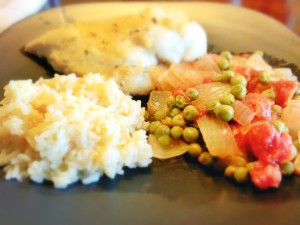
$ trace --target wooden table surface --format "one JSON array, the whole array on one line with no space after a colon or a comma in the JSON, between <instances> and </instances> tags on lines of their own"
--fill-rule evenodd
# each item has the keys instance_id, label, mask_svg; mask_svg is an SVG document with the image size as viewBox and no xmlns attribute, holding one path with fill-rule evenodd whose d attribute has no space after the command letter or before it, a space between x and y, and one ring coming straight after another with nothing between
<instances>
[{"instance_id":1,"label":"wooden table surface","mask_svg":"<svg viewBox=\"0 0 300 225\"><path fill-rule=\"evenodd\" d=\"M268 15L276 19L287 26L296 33L300 36L300 0L191 0L189 1L210 2L219 2L227 4L238 5L259 11ZM79 3L86 3L89 1L83 0L60 0L61 4L64 5ZM102 0L95 0L92 2L105 2Z\"/></svg>"}]
</instances>

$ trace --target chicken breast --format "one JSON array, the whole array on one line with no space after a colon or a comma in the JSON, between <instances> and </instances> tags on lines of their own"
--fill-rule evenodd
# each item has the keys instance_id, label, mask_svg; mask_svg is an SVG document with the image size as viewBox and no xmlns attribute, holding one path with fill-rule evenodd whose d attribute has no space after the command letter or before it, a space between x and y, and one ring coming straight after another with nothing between
<instances>
[{"instance_id":1,"label":"chicken breast","mask_svg":"<svg viewBox=\"0 0 300 225\"><path fill-rule=\"evenodd\" d=\"M52 30L42 35L29 43L24 47L25 51L47 59L56 72L66 74L74 73L79 76L82 76L89 73L100 73L105 76L114 77L123 92L133 95L144 95L156 88L154 83L149 73L151 66L163 63L167 64L176 63L193 60L200 57L206 53L207 49L207 40L205 31L197 22L178 12L165 12L160 9L154 8L144 10L140 14L118 17L107 20L98 21L87 23L75 23L67 24L57 29Z\"/></svg>"}]
</instances>

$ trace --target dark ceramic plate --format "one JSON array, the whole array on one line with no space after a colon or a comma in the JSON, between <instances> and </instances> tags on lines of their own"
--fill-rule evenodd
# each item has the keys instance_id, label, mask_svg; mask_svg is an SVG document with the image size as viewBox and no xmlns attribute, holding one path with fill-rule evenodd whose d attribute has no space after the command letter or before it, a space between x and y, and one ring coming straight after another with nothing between
<instances>
[{"instance_id":1,"label":"dark ceramic plate","mask_svg":"<svg viewBox=\"0 0 300 225\"><path fill-rule=\"evenodd\" d=\"M300 224L300 219L298 215L300 206L300 177L286 178L278 190L258 191L250 185L239 186L227 180L222 176L205 171L196 164L183 157L166 161L159 161L155 160L149 168L126 171L125 175L112 180L104 177L101 181L90 186L76 184L65 190L55 190L50 183L40 185L27 181L21 182L0 180L0 224L7 225L52 225L56 224L89 225L102 225L118 224L131 225L176 224L189 225L195 224L208 225L230 225L234 224L245 225L273 225L278 224L291 225ZM45 61L30 57L22 53L22 48L24 44L41 34L66 22L75 21L85 21L104 18L141 10L147 5L153 4L164 8L180 10L197 19L206 29L211 50L216 52L226 49L236 52L249 52L259 49L276 59L275 63L283 64L283 60L289 64L300 67L300 39L292 32L275 20L256 12L242 8L222 4L200 3L105 3L76 5L53 9L39 14L22 21L0 35L0 82L2 87L12 79L34 79L51 76L53 72Z\"/></svg>"}]
</instances>

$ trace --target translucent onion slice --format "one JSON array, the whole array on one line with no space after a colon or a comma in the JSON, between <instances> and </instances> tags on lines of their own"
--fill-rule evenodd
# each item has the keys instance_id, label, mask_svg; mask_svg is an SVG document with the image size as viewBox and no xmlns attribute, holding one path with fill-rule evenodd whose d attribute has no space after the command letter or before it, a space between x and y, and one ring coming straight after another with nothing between
<instances>
[{"instance_id":1,"label":"translucent onion slice","mask_svg":"<svg viewBox=\"0 0 300 225\"><path fill-rule=\"evenodd\" d=\"M169 78L171 83L175 83L177 79L182 85L175 88L182 87L180 88L185 88L203 83L203 79L207 77L211 77L211 76L216 73L212 71L203 71L194 69L191 64L185 63L180 63L182 64L177 64L171 65L170 69L172 76Z\"/></svg>"},{"instance_id":2,"label":"translucent onion slice","mask_svg":"<svg viewBox=\"0 0 300 225\"><path fill-rule=\"evenodd\" d=\"M227 122L218 119L214 117L203 117L199 119L198 118L197 122L207 148L210 153L215 156L222 158L230 156L237 155L243 156L243 154L239 148L237 144L233 133L230 127Z\"/></svg>"},{"instance_id":3,"label":"translucent onion slice","mask_svg":"<svg viewBox=\"0 0 300 225\"><path fill-rule=\"evenodd\" d=\"M247 63L247 58L237 55L233 55L230 61L230 64L234 67L247 67L246 61Z\"/></svg>"},{"instance_id":4,"label":"translucent onion slice","mask_svg":"<svg viewBox=\"0 0 300 225\"><path fill-rule=\"evenodd\" d=\"M168 110L167 99L168 97L172 95L172 92L168 91L152 91L150 94L149 99L147 103L147 109L149 113L149 114L154 115L155 112L161 110Z\"/></svg>"},{"instance_id":5,"label":"translucent onion slice","mask_svg":"<svg viewBox=\"0 0 300 225\"><path fill-rule=\"evenodd\" d=\"M205 107L209 101L216 100L218 100L224 93L228 93L230 90L230 85L228 84L217 82L214 82L210 83L206 83L195 86L196 90L197 89L199 93L198 99L193 102L193 105L201 107Z\"/></svg>"},{"instance_id":6,"label":"translucent onion slice","mask_svg":"<svg viewBox=\"0 0 300 225\"><path fill-rule=\"evenodd\" d=\"M164 91L172 91L173 89L173 87L169 84L167 79L169 76L169 70L166 71L161 75L158 77L157 82L158 82L161 89L159 90Z\"/></svg>"},{"instance_id":7,"label":"translucent onion slice","mask_svg":"<svg viewBox=\"0 0 300 225\"><path fill-rule=\"evenodd\" d=\"M150 72L150 74L158 90L163 91L169 91L173 90L172 86L168 83L166 79L169 77L169 68L165 66L152 66Z\"/></svg>"},{"instance_id":8,"label":"translucent onion slice","mask_svg":"<svg viewBox=\"0 0 300 225\"><path fill-rule=\"evenodd\" d=\"M196 61L195 61L193 65L196 70L203 71L212 71L216 73L220 73L221 72L216 62L215 58L219 58L220 57L214 54L206 54L201 58Z\"/></svg>"},{"instance_id":9,"label":"translucent onion slice","mask_svg":"<svg viewBox=\"0 0 300 225\"><path fill-rule=\"evenodd\" d=\"M272 71L272 67L266 62L265 61L261 55L257 54L252 54L248 59L246 63L247 65L248 66L255 70L261 71L263 70L271 73Z\"/></svg>"},{"instance_id":10,"label":"translucent onion slice","mask_svg":"<svg viewBox=\"0 0 300 225\"><path fill-rule=\"evenodd\" d=\"M182 75L183 74L188 72L189 70L190 69L188 64L187 64L181 63L183 64L174 64L170 66L169 71L169 75L170 76L166 77L167 82L173 87L173 91L174 90L178 88L186 88L190 86L190 85L189 81L183 78ZM193 76L192 77L193 79Z\"/></svg>"},{"instance_id":11,"label":"translucent onion slice","mask_svg":"<svg viewBox=\"0 0 300 225\"><path fill-rule=\"evenodd\" d=\"M300 109L300 100L292 99L288 101L287 106L291 107L295 107Z\"/></svg>"},{"instance_id":12,"label":"translucent onion slice","mask_svg":"<svg viewBox=\"0 0 300 225\"><path fill-rule=\"evenodd\" d=\"M272 81L277 81L281 79L292 80L296 81L297 79L297 77L295 76L290 68L277 68L273 69L273 70L271 74L272 75L271 77Z\"/></svg>"},{"instance_id":13,"label":"translucent onion slice","mask_svg":"<svg viewBox=\"0 0 300 225\"><path fill-rule=\"evenodd\" d=\"M287 104L287 107L284 108L282 113L281 118L289 129L289 133L293 139L298 138L298 131L300 128L300 119L299 121L300 115L300 100L289 100Z\"/></svg>"},{"instance_id":14,"label":"translucent onion slice","mask_svg":"<svg viewBox=\"0 0 300 225\"><path fill-rule=\"evenodd\" d=\"M237 100L233 103L234 115L233 120L237 122L238 123L243 126L248 125L249 125L255 116L256 114L253 110L243 103L243 102Z\"/></svg>"},{"instance_id":15,"label":"translucent onion slice","mask_svg":"<svg viewBox=\"0 0 300 225\"><path fill-rule=\"evenodd\" d=\"M181 77L187 82L189 83L189 87L192 86L196 86L203 83L204 79L208 78L212 78L215 74L216 76L216 72L212 71L204 71L190 70L185 73L183 73Z\"/></svg>"},{"instance_id":16,"label":"translucent onion slice","mask_svg":"<svg viewBox=\"0 0 300 225\"><path fill-rule=\"evenodd\" d=\"M152 66L150 72L150 74L158 90L162 90L162 88L159 82L158 81L159 77L163 75L168 69L168 67L164 66Z\"/></svg>"},{"instance_id":17,"label":"translucent onion slice","mask_svg":"<svg viewBox=\"0 0 300 225\"><path fill-rule=\"evenodd\" d=\"M155 135L151 134L148 137L148 141L151 146L152 146L153 156L154 158L163 159L167 159L175 157L182 155L188 151L188 144L187 144L182 141L174 141L170 147L166 148L165 148L158 144Z\"/></svg>"}]
</instances>

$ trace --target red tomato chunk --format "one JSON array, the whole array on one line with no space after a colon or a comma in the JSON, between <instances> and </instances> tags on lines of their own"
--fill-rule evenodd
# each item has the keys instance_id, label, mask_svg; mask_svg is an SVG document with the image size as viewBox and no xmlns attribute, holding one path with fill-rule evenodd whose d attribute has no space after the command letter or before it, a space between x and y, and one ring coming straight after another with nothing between
<instances>
[{"instance_id":1,"label":"red tomato chunk","mask_svg":"<svg viewBox=\"0 0 300 225\"><path fill-rule=\"evenodd\" d=\"M261 95L263 94L255 93L249 93L247 95L243 101L246 104L252 107L252 108L256 114L256 117L260 119L265 119L269 120L273 118L275 116L271 114L274 114L271 109L272 105L274 105L274 101L273 101L265 96Z\"/></svg>"},{"instance_id":2,"label":"red tomato chunk","mask_svg":"<svg viewBox=\"0 0 300 225\"><path fill-rule=\"evenodd\" d=\"M274 163L266 163L258 161L253 163L253 168L250 172L251 180L255 186L261 189L266 189L272 187L276 188L280 185L282 177L279 165Z\"/></svg>"},{"instance_id":3,"label":"red tomato chunk","mask_svg":"<svg viewBox=\"0 0 300 225\"><path fill-rule=\"evenodd\" d=\"M254 156L260 161L268 163L268 162L283 163L293 158L293 147L292 140L289 134L285 132L278 132L275 128L270 122L265 121L263 122L257 122L254 124L252 124L250 129L246 135L246 144L250 149Z\"/></svg>"},{"instance_id":4,"label":"red tomato chunk","mask_svg":"<svg viewBox=\"0 0 300 225\"><path fill-rule=\"evenodd\" d=\"M273 81L272 86L275 90L277 94L275 101L275 103L281 106L281 107L285 107L287 102L292 98L294 94L296 89L297 89L298 83L297 81L287 80L280 80L275 82L274 83Z\"/></svg>"}]
</instances>

